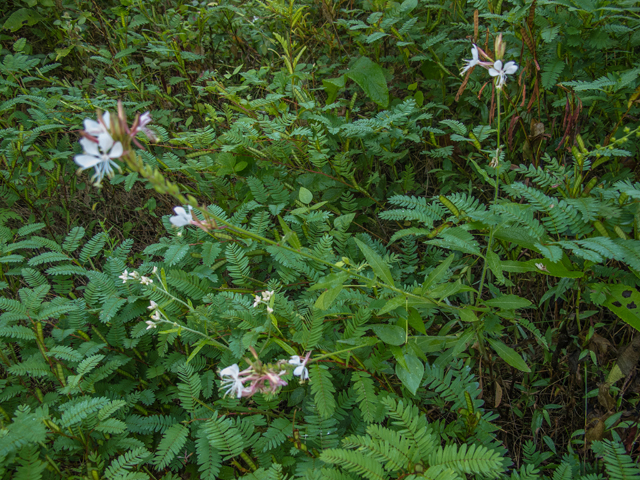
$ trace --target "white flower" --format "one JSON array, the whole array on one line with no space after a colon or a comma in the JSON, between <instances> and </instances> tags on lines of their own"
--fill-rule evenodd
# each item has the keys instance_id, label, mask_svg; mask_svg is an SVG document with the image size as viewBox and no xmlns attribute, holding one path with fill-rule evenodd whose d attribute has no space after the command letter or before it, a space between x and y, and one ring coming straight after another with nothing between
<instances>
[{"instance_id":1,"label":"white flower","mask_svg":"<svg viewBox=\"0 0 640 480\"><path fill-rule=\"evenodd\" d=\"M465 76L463 75L470 69L474 67L480 63L478 49L477 47L474 43L471 50L472 55L472 59L470 60L465 60L463 61L466 62L465 68L461 69L461 76Z\"/></svg>"},{"instance_id":2,"label":"white flower","mask_svg":"<svg viewBox=\"0 0 640 480\"><path fill-rule=\"evenodd\" d=\"M220 371L220 375L222 379L221 385L227 389L224 396L229 395L235 396L240 399L245 388L242 381L239 377L239 373L240 373L238 365L234 364Z\"/></svg>"},{"instance_id":3,"label":"white flower","mask_svg":"<svg viewBox=\"0 0 640 480\"><path fill-rule=\"evenodd\" d=\"M267 306L267 312L270 314L272 314L274 311L271 307Z\"/></svg>"},{"instance_id":4,"label":"white flower","mask_svg":"<svg viewBox=\"0 0 640 480\"><path fill-rule=\"evenodd\" d=\"M146 308L148 308L148 310L154 310L158 308L158 304L155 302L154 301L150 301L150 306Z\"/></svg>"},{"instance_id":5,"label":"white flower","mask_svg":"<svg viewBox=\"0 0 640 480\"><path fill-rule=\"evenodd\" d=\"M518 65L512 61L507 62L504 66L504 68L501 60L497 60L492 68L489 68L489 74L493 77L498 77L498 80L496 84L496 88L501 89L507 80L507 75L511 75L515 74L518 69Z\"/></svg>"},{"instance_id":6,"label":"white flower","mask_svg":"<svg viewBox=\"0 0 640 480\"><path fill-rule=\"evenodd\" d=\"M147 277L143 276L140 279L140 283L144 285L149 285L153 283L153 280Z\"/></svg>"},{"instance_id":7,"label":"white flower","mask_svg":"<svg viewBox=\"0 0 640 480\"><path fill-rule=\"evenodd\" d=\"M540 263L536 263L535 265L539 270L548 272L548 270L546 266L544 264Z\"/></svg>"},{"instance_id":8,"label":"white flower","mask_svg":"<svg viewBox=\"0 0 640 480\"><path fill-rule=\"evenodd\" d=\"M145 322L148 326L146 330L152 329L157 327L156 323L150 320L149 320Z\"/></svg>"},{"instance_id":9,"label":"white flower","mask_svg":"<svg viewBox=\"0 0 640 480\"><path fill-rule=\"evenodd\" d=\"M156 274L158 270L157 266L154 266L152 272L153 276L154 275Z\"/></svg>"},{"instance_id":10,"label":"white flower","mask_svg":"<svg viewBox=\"0 0 640 480\"><path fill-rule=\"evenodd\" d=\"M123 279L122 280L124 285L129 279L129 278L127 270L125 270L122 275L117 278Z\"/></svg>"},{"instance_id":11,"label":"white flower","mask_svg":"<svg viewBox=\"0 0 640 480\"><path fill-rule=\"evenodd\" d=\"M292 356L288 363L296 366L293 372L293 376L299 376L302 381L309 379L309 374L308 370L305 366L308 360L308 355L302 360L300 356Z\"/></svg>"},{"instance_id":12,"label":"white flower","mask_svg":"<svg viewBox=\"0 0 640 480\"><path fill-rule=\"evenodd\" d=\"M111 178L114 174L112 165L120 170L120 167L112 160L122 156L123 152L123 145L119 142L114 142L109 133L98 137L98 144L86 138L81 138L80 143L84 150L83 154L75 156L74 161L81 167L80 171L91 168L95 168L95 172L91 180L97 179L95 185L99 185L105 175Z\"/></svg>"},{"instance_id":13,"label":"white flower","mask_svg":"<svg viewBox=\"0 0 640 480\"><path fill-rule=\"evenodd\" d=\"M171 217L170 221L174 226L179 227L185 226L191 224L193 220L191 212L192 208L191 206L188 206L188 212L182 207L175 207L173 211L177 214Z\"/></svg>"},{"instance_id":14,"label":"white flower","mask_svg":"<svg viewBox=\"0 0 640 480\"><path fill-rule=\"evenodd\" d=\"M102 118L102 122L89 119L84 119L84 131L91 136L95 137L99 140L105 136L111 137L110 130L110 114L108 111L103 114Z\"/></svg>"},{"instance_id":15,"label":"white flower","mask_svg":"<svg viewBox=\"0 0 640 480\"><path fill-rule=\"evenodd\" d=\"M260 296L256 295L255 294L255 299L254 301L253 308L255 308L262 302L262 298Z\"/></svg>"},{"instance_id":16,"label":"white flower","mask_svg":"<svg viewBox=\"0 0 640 480\"><path fill-rule=\"evenodd\" d=\"M157 321L161 320L161 316L159 311L157 310L155 310L153 314L151 316L152 319Z\"/></svg>"},{"instance_id":17,"label":"white flower","mask_svg":"<svg viewBox=\"0 0 640 480\"><path fill-rule=\"evenodd\" d=\"M270 300L274 293L274 291L263 291L262 294L263 300L264 302L268 302Z\"/></svg>"}]
</instances>

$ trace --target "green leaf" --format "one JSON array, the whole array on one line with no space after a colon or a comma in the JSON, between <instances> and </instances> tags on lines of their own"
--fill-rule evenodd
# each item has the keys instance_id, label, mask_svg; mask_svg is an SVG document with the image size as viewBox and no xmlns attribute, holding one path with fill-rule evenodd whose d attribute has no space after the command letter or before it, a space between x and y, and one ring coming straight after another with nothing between
<instances>
[{"instance_id":1,"label":"green leaf","mask_svg":"<svg viewBox=\"0 0 640 480\"><path fill-rule=\"evenodd\" d=\"M313 193L304 187L300 187L299 196L299 200L304 204L310 204L313 199Z\"/></svg>"},{"instance_id":2,"label":"green leaf","mask_svg":"<svg viewBox=\"0 0 640 480\"><path fill-rule=\"evenodd\" d=\"M389 312L394 310L399 307L405 306L407 303L407 298L402 294L392 298L378 311L378 315L383 315Z\"/></svg>"},{"instance_id":3,"label":"green leaf","mask_svg":"<svg viewBox=\"0 0 640 480\"><path fill-rule=\"evenodd\" d=\"M338 296L342 289L342 285L335 287L331 288L321 294L315 302L314 307L320 310L327 310Z\"/></svg>"},{"instance_id":4,"label":"green leaf","mask_svg":"<svg viewBox=\"0 0 640 480\"><path fill-rule=\"evenodd\" d=\"M175 265L182 260L189 250L189 245L172 245L165 251L165 260L169 266Z\"/></svg>"},{"instance_id":5,"label":"green leaf","mask_svg":"<svg viewBox=\"0 0 640 480\"><path fill-rule=\"evenodd\" d=\"M25 25L32 26L44 18L40 14L33 10L26 8L22 8L15 11L5 22L3 28L11 31L15 32L21 28Z\"/></svg>"},{"instance_id":6,"label":"green leaf","mask_svg":"<svg viewBox=\"0 0 640 480\"><path fill-rule=\"evenodd\" d=\"M414 354L405 354L405 359L408 369L406 369L399 363L396 364L395 371L396 374L406 388L414 395L416 394L417 390L421 383L424 373L424 365Z\"/></svg>"},{"instance_id":7,"label":"green leaf","mask_svg":"<svg viewBox=\"0 0 640 480\"><path fill-rule=\"evenodd\" d=\"M531 306L531 302L527 300L516 295L504 295L497 298L487 300L483 302L486 306L490 306L498 308L502 310L514 310Z\"/></svg>"},{"instance_id":8,"label":"green leaf","mask_svg":"<svg viewBox=\"0 0 640 480\"><path fill-rule=\"evenodd\" d=\"M389 268L382 258L373 250L361 241L357 239L354 240L364 255L368 263L372 268L375 274L391 286L395 286L395 284Z\"/></svg>"},{"instance_id":9,"label":"green leaf","mask_svg":"<svg viewBox=\"0 0 640 480\"><path fill-rule=\"evenodd\" d=\"M432 285L439 283L448 271L450 266L452 262L455 257L455 254L451 254L433 270L429 274L425 280L422 286L422 293L426 292Z\"/></svg>"},{"instance_id":10,"label":"green leaf","mask_svg":"<svg viewBox=\"0 0 640 480\"><path fill-rule=\"evenodd\" d=\"M367 96L375 103L384 108L389 105L389 91L382 67L366 57L361 57L356 61L345 75L359 85L364 91Z\"/></svg>"},{"instance_id":11,"label":"green leaf","mask_svg":"<svg viewBox=\"0 0 640 480\"><path fill-rule=\"evenodd\" d=\"M515 368L526 373L530 373L531 371L527 364L517 352L500 341L489 338L486 338L488 342L494 350L506 363Z\"/></svg>"},{"instance_id":12,"label":"green leaf","mask_svg":"<svg viewBox=\"0 0 640 480\"><path fill-rule=\"evenodd\" d=\"M399 10L402 12L406 13L410 12L417 7L418 3L418 0L404 0L404 1L400 6Z\"/></svg>"},{"instance_id":13,"label":"green leaf","mask_svg":"<svg viewBox=\"0 0 640 480\"><path fill-rule=\"evenodd\" d=\"M313 285L307 290L311 291L332 288L343 285L344 283L350 276L348 272L340 272L338 273L331 274L324 277Z\"/></svg>"},{"instance_id":14,"label":"green leaf","mask_svg":"<svg viewBox=\"0 0 640 480\"><path fill-rule=\"evenodd\" d=\"M411 327L419 333L424 335L428 335L427 334L424 322L419 312L414 308L410 308L408 314L409 312L408 318L408 322Z\"/></svg>"},{"instance_id":15,"label":"green leaf","mask_svg":"<svg viewBox=\"0 0 640 480\"><path fill-rule=\"evenodd\" d=\"M401 327L396 325L377 324L369 326L373 330L377 337L385 343L398 346L404 344L406 339L406 334L405 330Z\"/></svg>"},{"instance_id":16,"label":"green leaf","mask_svg":"<svg viewBox=\"0 0 640 480\"><path fill-rule=\"evenodd\" d=\"M457 311L459 315L461 320L467 322L474 322L478 320L478 319L474 311L467 308L463 308Z\"/></svg>"},{"instance_id":17,"label":"green leaf","mask_svg":"<svg viewBox=\"0 0 640 480\"><path fill-rule=\"evenodd\" d=\"M622 284L617 285L606 285L606 289L610 293L602 304L608 308L624 321L640 332L640 294L635 288ZM602 284L589 285L591 289Z\"/></svg>"},{"instance_id":18,"label":"green leaf","mask_svg":"<svg viewBox=\"0 0 640 480\"><path fill-rule=\"evenodd\" d=\"M344 75L336 78L323 79L322 81L325 92L327 95L327 99L326 104L329 105L334 103L340 90L345 87L346 82L346 78Z\"/></svg>"},{"instance_id":19,"label":"green leaf","mask_svg":"<svg viewBox=\"0 0 640 480\"><path fill-rule=\"evenodd\" d=\"M499 282L504 283L505 279L502 268L500 259L498 255L493 251L489 251L487 254L486 259L488 266L496 277Z\"/></svg>"},{"instance_id":20,"label":"green leaf","mask_svg":"<svg viewBox=\"0 0 640 480\"><path fill-rule=\"evenodd\" d=\"M334 397L335 389L331 381L331 374L325 365L314 363L309 368L311 390L314 395L314 401L319 413L322 418L329 418L334 414L336 407L336 402Z\"/></svg>"},{"instance_id":21,"label":"green leaf","mask_svg":"<svg viewBox=\"0 0 640 480\"><path fill-rule=\"evenodd\" d=\"M562 73L565 67L565 62L561 60L557 60L554 62L546 62L543 69L541 76L542 82L543 87L548 90L554 87L559 77Z\"/></svg>"}]
</instances>

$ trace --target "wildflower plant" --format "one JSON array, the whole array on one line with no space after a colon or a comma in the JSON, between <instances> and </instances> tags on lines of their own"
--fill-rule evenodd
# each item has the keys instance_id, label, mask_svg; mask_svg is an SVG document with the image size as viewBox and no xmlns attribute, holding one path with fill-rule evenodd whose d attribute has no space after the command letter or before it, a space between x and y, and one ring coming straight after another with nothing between
<instances>
[{"instance_id":1,"label":"wildflower plant","mask_svg":"<svg viewBox=\"0 0 640 480\"><path fill-rule=\"evenodd\" d=\"M112 9L97 1L91 15L76 7L62 13L45 1L1 6L5 31L0 62L1 123L0 150L0 284L7 297L0 299L0 479L242 479L537 478L633 478L639 474L631 458L636 430L621 412L635 401L628 366L638 362L616 359L638 324L639 218L632 139L637 136L639 74L632 61L640 39L635 5L547 4L540 2L506 11L506 4L454 3L452 10L414 1L372 5L356 0L347 10L267 1L227 6L166 1L160 9L139 2ZM589 426L581 416L588 397L606 414ZM459 78L450 69L462 55L464 35L473 42ZM119 224L121 214L148 212L148 223ZM83 178L65 173L70 164L86 172L98 189L85 188ZM576 399L571 409L556 408L565 398ZM72 152L80 123L80 155ZM111 208L118 219L101 217Z\"/></svg>"}]
</instances>

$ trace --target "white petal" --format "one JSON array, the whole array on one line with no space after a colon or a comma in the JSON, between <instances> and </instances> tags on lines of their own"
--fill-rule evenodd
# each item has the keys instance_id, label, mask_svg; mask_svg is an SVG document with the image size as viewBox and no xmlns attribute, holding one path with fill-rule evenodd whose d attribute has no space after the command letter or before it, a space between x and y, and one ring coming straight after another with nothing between
<instances>
[{"instance_id":1,"label":"white petal","mask_svg":"<svg viewBox=\"0 0 640 480\"><path fill-rule=\"evenodd\" d=\"M88 133L94 135L96 135L100 133L103 133L104 129L97 121L90 119L85 119L84 122L84 130Z\"/></svg>"},{"instance_id":2,"label":"white petal","mask_svg":"<svg viewBox=\"0 0 640 480\"><path fill-rule=\"evenodd\" d=\"M503 64L501 60L497 60L494 64L494 66L495 70L500 71L504 70L503 69Z\"/></svg>"},{"instance_id":3,"label":"white petal","mask_svg":"<svg viewBox=\"0 0 640 480\"><path fill-rule=\"evenodd\" d=\"M83 148L84 152L91 155L97 156L101 155L98 148L98 144L88 139L83 137L83 138L79 140L79 142Z\"/></svg>"},{"instance_id":4,"label":"white petal","mask_svg":"<svg viewBox=\"0 0 640 480\"><path fill-rule=\"evenodd\" d=\"M123 152L123 148L122 144L118 140L113 146L110 151L108 156L111 158L118 158L122 156Z\"/></svg>"},{"instance_id":5,"label":"white petal","mask_svg":"<svg viewBox=\"0 0 640 480\"><path fill-rule=\"evenodd\" d=\"M174 216L170 218L170 223L175 226L178 227L182 227L187 225L191 222L189 222L183 217L179 216Z\"/></svg>"},{"instance_id":6,"label":"white petal","mask_svg":"<svg viewBox=\"0 0 640 480\"><path fill-rule=\"evenodd\" d=\"M98 157L91 155L78 155L74 157L75 163L79 165L82 169L86 169L94 167L102 161L100 157Z\"/></svg>"},{"instance_id":7,"label":"white petal","mask_svg":"<svg viewBox=\"0 0 640 480\"><path fill-rule=\"evenodd\" d=\"M139 128L142 128L152 121L152 118L149 111L147 111L140 116L139 121Z\"/></svg>"},{"instance_id":8,"label":"white petal","mask_svg":"<svg viewBox=\"0 0 640 480\"><path fill-rule=\"evenodd\" d=\"M475 62L479 61L479 54L477 46L474 44L473 43L472 50L472 57Z\"/></svg>"},{"instance_id":9,"label":"white petal","mask_svg":"<svg viewBox=\"0 0 640 480\"><path fill-rule=\"evenodd\" d=\"M307 380L309 377L308 369L307 368L303 366L299 366L294 370L293 375L301 377L301 380Z\"/></svg>"},{"instance_id":10,"label":"white petal","mask_svg":"<svg viewBox=\"0 0 640 480\"><path fill-rule=\"evenodd\" d=\"M179 206L174 208L174 212L179 216L186 216L187 214L187 213L183 207L179 207Z\"/></svg>"},{"instance_id":11,"label":"white petal","mask_svg":"<svg viewBox=\"0 0 640 480\"><path fill-rule=\"evenodd\" d=\"M302 365L302 363L300 357L296 355L297 356L292 356L288 363L294 365L298 365L298 366Z\"/></svg>"},{"instance_id":12,"label":"white petal","mask_svg":"<svg viewBox=\"0 0 640 480\"><path fill-rule=\"evenodd\" d=\"M107 110L103 115L102 119L107 129L110 129L111 127L110 118L110 114Z\"/></svg>"},{"instance_id":13,"label":"white petal","mask_svg":"<svg viewBox=\"0 0 640 480\"><path fill-rule=\"evenodd\" d=\"M504 68L504 72L509 75L511 75L517 72L518 68L518 66L515 62L511 61L505 64Z\"/></svg>"},{"instance_id":14,"label":"white petal","mask_svg":"<svg viewBox=\"0 0 640 480\"><path fill-rule=\"evenodd\" d=\"M103 134L98 137L99 143L100 148L104 151L102 152L107 152L111 149L114 144L114 142L112 138L109 134Z\"/></svg>"},{"instance_id":15,"label":"white petal","mask_svg":"<svg viewBox=\"0 0 640 480\"><path fill-rule=\"evenodd\" d=\"M238 377L239 373L239 368L237 364L234 364L220 371L220 377L229 376L235 379Z\"/></svg>"},{"instance_id":16,"label":"white petal","mask_svg":"<svg viewBox=\"0 0 640 480\"><path fill-rule=\"evenodd\" d=\"M489 71L490 76L495 77L500 75L500 72L496 70L493 68L489 68L488 73Z\"/></svg>"}]
</instances>

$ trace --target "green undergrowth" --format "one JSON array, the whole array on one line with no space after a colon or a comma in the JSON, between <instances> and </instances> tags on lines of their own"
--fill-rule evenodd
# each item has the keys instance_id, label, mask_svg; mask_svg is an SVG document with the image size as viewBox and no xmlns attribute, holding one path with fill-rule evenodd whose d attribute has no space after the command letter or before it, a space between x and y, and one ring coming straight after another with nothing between
<instances>
[{"instance_id":1,"label":"green undergrowth","mask_svg":"<svg viewBox=\"0 0 640 480\"><path fill-rule=\"evenodd\" d=\"M16 0L0 5L0 396L0 479L404 479L640 479L636 465L640 310L640 190L637 143L640 132L640 8L632 1L418 1L150 1ZM77 172L81 132L98 111L112 113L108 134L125 146L113 173L94 186L93 169ZM459 75L475 43L489 59L517 62L503 87L480 65ZM240 371L270 375L267 382L243 393L222 371L237 364ZM145 111L151 112L150 137L130 136L122 129ZM191 211L190 223L175 227L178 205Z\"/></svg>"}]
</instances>

